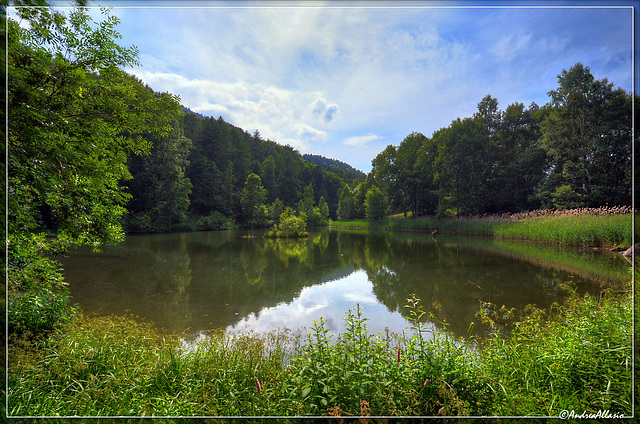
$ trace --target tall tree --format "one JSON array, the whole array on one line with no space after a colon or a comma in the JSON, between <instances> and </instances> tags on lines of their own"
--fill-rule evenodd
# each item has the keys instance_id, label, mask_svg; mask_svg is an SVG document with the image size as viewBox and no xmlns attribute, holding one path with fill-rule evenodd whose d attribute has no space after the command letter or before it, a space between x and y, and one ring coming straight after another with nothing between
<instances>
[{"instance_id":1,"label":"tall tree","mask_svg":"<svg viewBox=\"0 0 640 424\"><path fill-rule=\"evenodd\" d=\"M267 199L269 203L273 203L278 196L276 190L276 183L275 162L274 158L271 154L262 162L261 171L260 175L264 186L268 191L268 195Z\"/></svg>"},{"instance_id":2,"label":"tall tree","mask_svg":"<svg viewBox=\"0 0 640 424\"><path fill-rule=\"evenodd\" d=\"M488 173L487 147L488 143L487 136L483 134L482 128L477 121L471 118L454 121L450 126L434 133L433 140L438 144L438 155L434 164L435 176L439 189L439 213L443 215L449 207L455 209L457 215L466 215L482 213L486 211L489 198L489 188L486 177Z\"/></svg>"},{"instance_id":3,"label":"tall tree","mask_svg":"<svg viewBox=\"0 0 640 424\"><path fill-rule=\"evenodd\" d=\"M148 132L155 136L166 136L171 128L170 118L177 112L176 97L169 95L144 97L145 88L122 72L120 68L137 64L137 49L121 47L115 41L119 36L115 29L119 20L103 8L103 19L95 23L85 9L74 9L67 16L51 8L17 8L17 17L28 24L22 26L12 19L7 21L8 115L8 229L9 310L11 328L31 325L17 318L21 311L30 310L21 317L59 316L55 312L42 310L51 304L65 305L55 300L65 296L65 289L58 284L55 288L39 270L56 266L41 254L54 253L73 245L87 244L96 248L102 244L119 242L124 236L120 223L129 196L120 183L131 177L126 165L127 155L147 153L152 146L139 135ZM53 237L44 237L44 226Z\"/></svg>"},{"instance_id":4,"label":"tall tree","mask_svg":"<svg viewBox=\"0 0 640 424\"><path fill-rule=\"evenodd\" d=\"M418 217L418 211L419 183L420 177L419 170L416 165L418 158L418 152L427 138L421 133L414 132L407 136L400 144L396 150L395 165L397 167L398 185L403 196L402 209L406 218L407 210L411 211L414 218Z\"/></svg>"},{"instance_id":5,"label":"tall tree","mask_svg":"<svg viewBox=\"0 0 640 424\"><path fill-rule=\"evenodd\" d=\"M260 177L255 174L250 174L247 178L242 191L241 202L243 213L247 223L251 226L259 226L264 224L268 213L265 203L267 196L267 191L263 188Z\"/></svg>"},{"instance_id":6,"label":"tall tree","mask_svg":"<svg viewBox=\"0 0 640 424\"><path fill-rule=\"evenodd\" d=\"M125 184L133 199L127 204L128 213L125 220L128 232L161 232L182 226L187 220L186 216L192 184L185 175L185 170L188 164L188 155L191 148L191 141L184 136L180 123L175 119L174 127L168 135L163 137L156 137L146 136L153 146L149 155L133 155L129 157L128 166L133 178Z\"/></svg>"},{"instance_id":7,"label":"tall tree","mask_svg":"<svg viewBox=\"0 0 640 424\"><path fill-rule=\"evenodd\" d=\"M631 158L631 97L621 89L613 90L613 84L606 79L595 80L588 67L580 63L558 75L558 88L549 92L553 108L542 124L542 142L551 159L551 164L543 192L548 206L563 207L598 206L604 203L630 203L631 180L630 176Z\"/></svg>"},{"instance_id":8,"label":"tall tree","mask_svg":"<svg viewBox=\"0 0 640 424\"><path fill-rule=\"evenodd\" d=\"M388 211L389 206L385 194L376 186L374 186L367 191L365 203L366 217L371 220L377 220L381 219L385 217Z\"/></svg>"},{"instance_id":9,"label":"tall tree","mask_svg":"<svg viewBox=\"0 0 640 424\"><path fill-rule=\"evenodd\" d=\"M337 216L339 220L348 220L352 219L356 217L355 202L354 196L349 186L345 184L340 192Z\"/></svg>"}]
</instances>

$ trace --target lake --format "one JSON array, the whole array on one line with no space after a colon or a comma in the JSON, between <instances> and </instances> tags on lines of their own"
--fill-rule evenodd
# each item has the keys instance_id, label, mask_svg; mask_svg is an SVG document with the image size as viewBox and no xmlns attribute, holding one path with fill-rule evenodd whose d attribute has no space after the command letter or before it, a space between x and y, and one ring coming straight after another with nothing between
<instances>
[{"instance_id":1,"label":"lake","mask_svg":"<svg viewBox=\"0 0 640 424\"><path fill-rule=\"evenodd\" d=\"M304 239L264 239L261 231L200 232L148 235L130 235L118 246L105 246L99 254L85 248L77 249L61 261L74 303L89 315L132 314L166 331L180 333L189 341L211 329L224 328L229 332L250 331L260 332L286 328L293 330L308 328L321 316L334 334L343 330L345 313L360 304L370 331L376 333L386 330L401 332L409 326L407 300L413 293L420 299L425 311L433 315L432 326L442 328L445 324L457 336L467 335L470 323L475 322L473 333L482 336L490 330L476 315L487 302L514 310L514 316L520 317L528 304L548 310L554 302L562 303L572 291L597 296L605 286L621 286L628 274L628 264L620 255L589 249L562 248L532 243L508 241L479 237L432 236L420 233L374 232L325 228ZM509 321L503 321L499 326L508 331Z\"/></svg>"}]
</instances>

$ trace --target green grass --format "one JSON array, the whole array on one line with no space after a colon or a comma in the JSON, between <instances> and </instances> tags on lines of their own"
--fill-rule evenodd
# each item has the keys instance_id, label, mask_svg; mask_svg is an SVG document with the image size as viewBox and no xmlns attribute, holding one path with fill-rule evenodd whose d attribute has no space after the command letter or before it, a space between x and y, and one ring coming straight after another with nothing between
<instances>
[{"instance_id":1,"label":"green grass","mask_svg":"<svg viewBox=\"0 0 640 424\"><path fill-rule=\"evenodd\" d=\"M548 215L516 220L507 219L500 217L445 218L440 219L431 217L414 219L407 219L396 217L375 221L362 220L338 221L331 222L331 227L344 228L353 228L385 230L415 231L457 234L483 235L504 238L530 240L549 243L577 246L610 247L629 247L632 243L632 214L599 215L581 214L577 213L564 215Z\"/></svg>"},{"instance_id":2,"label":"green grass","mask_svg":"<svg viewBox=\"0 0 640 424\"><path fill-rule=\"evenodd\" d=\"M304 337L283 330L264 334L230 335L215 331L195 349L186 350L177 337L163 335L129 317L90 318L80 315L45 341L10 340L8 395L10 416L142 416L289 416L320 415L363 416L516 415L557 416L563 409L593 412L606 409L629 415L631 411L631 296L606 296L602 299L573 298L567 306L555 308L549 321L537 310L515 328L510 339L497 334L484 340L456 340L444 331L428 336L417 298L407 300L413 323L403 334L370 334L365 326L367 320L359 307L346 313L346 332L333 336L320 318ZM490 322L496 317L481 317Z\"/></svg>"}]
</instances>

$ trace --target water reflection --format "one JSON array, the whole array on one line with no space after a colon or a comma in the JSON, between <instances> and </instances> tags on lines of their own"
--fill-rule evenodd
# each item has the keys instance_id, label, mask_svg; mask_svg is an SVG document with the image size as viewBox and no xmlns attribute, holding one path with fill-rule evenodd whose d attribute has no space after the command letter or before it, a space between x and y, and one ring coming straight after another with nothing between
<instances>
[{"instance_id":1,"label":"water reflection","mask_svg":"<svg viewBox=\"0 0 640 424\"><path fill-rule=\"evenodd\" d=\"M326 322L324 327L331 330L332 334L342 333L345 329L344 317L349 309L355 309L356 305L360 306L368 320L365 324L371 333L383 333L386 328L401 329L407 327L407 321L398 311L390 311L382 304L378 300L373 291L373 287L365 271L359 270L337 280L303 288L297 297L290 303L282 303L273 307L269 307L245 317L238 323L231 326L226 330L231 332L252 330L258 332L266 332L275 328L311 328L321 316Z\"/></svg>"},{"instance_id":2,"label":"water reflection","mask_svg":"<svg viewBox=\"0 0 640 424\"><path fill-rule=\"evenodd\" d=\"M309 327L322 316L327 320L327 327L336 332L344 328L343 318L348 309L362 304L370 331L401 331L408 326L406 300L414 292L426 310L458 335L466 335L470 322L475 321L477 335L488 330L479 325L476 315L484 301L515 309L519 315L529 303L547 309L554 301L562 302L571 287L581 293L598 293L601 287L622 280L627 268L624 259L600 252L577 253L573 250L555 250L537 244L528 254L522 243L509 245L490 239L448 238L440 237L436 240L424 234L371 233L337 230L324 230L313 234L307 239L263 239L260 232L206 232L161 235L129 236L121 245L106 247L98 254L80 248L62 262L74 301L87 313L100 315L132 313L169 331L194 335L212 328L226 328L230 331ZM550 265L544 254L554 258L556 265Z\"/></svg>"}]
</instances>

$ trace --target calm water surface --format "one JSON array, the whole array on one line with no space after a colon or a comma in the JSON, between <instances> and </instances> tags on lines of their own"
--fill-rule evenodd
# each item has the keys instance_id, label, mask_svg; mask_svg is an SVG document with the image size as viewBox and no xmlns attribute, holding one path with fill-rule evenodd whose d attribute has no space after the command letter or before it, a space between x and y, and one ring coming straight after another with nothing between
<instances>
[{"instance_id":1,"label":"calm water surface","mask_svg":"<svg viewBox=\"0 0 640 424\"><path fill-rule=\"evenodd\" d=\"M389 330L400 332L409 326L407 300L414 292L426 310L438 318L433 325L441 328L444 321L456 335L466 335L470 322L475 322L474 332L481 335L487 331L476 318L483 301L515 309L518 316L529 303L547 309L555 302L563 302L571 290L597 295L604 286L621 283L629 264L624 259L611 253L580 249L562 249L527 243L502 242L485 238L437 237L414 233L388 233L326 229L313 234L307 239L264 239L261 232L235 231L129 236L120 245L104 247L99 254L80 248L61 261L73 298L85 313L102 315L131 313L163 329L193 338L210 329L223 327L230 331L267 331L278 328L304 329L323 317L334 334L343 330L345 313L360 304L372 332Z\"/></svg>"}]
</instances>

